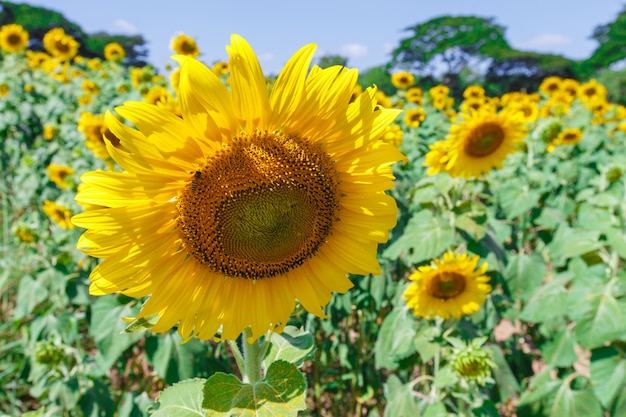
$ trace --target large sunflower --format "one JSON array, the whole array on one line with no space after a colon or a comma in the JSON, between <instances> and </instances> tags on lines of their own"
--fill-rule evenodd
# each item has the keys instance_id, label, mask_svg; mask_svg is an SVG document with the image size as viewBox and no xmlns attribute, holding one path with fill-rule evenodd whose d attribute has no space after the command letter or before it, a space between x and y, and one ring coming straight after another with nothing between
<instances>
[{"instance_id":1,"label":"large sunflower","mask_svg":"<svg viewBox=\"0 0 626 417\"><path fill-rule=\"evenodd\" d=\"M464 114L461 121L451 126L447 140L451 147L447 151L448 158L446 168L451 176L469 178L477 176L494 168L500 168L507 155L517 150L517 146L523 141L526 136L528 128L523 118L518 112L504 111L498 113L488 110Z\"/></svg>"},{"instance_id":2,"label":"large sunflower","mask_svg":"<svg viewBox=\"0 0 626 417\"><path fill-rule=\"evenodd\" d=\"M27 48L29 41L29 34L21 25L15 24L8 24L0 27L0 48L10 53L18 53Z\"/></svg>"},{"instance_id":3,"label":"large sunflower","mask_svg":"<svg viewBox=\"0 0 626 417\"><path fill-rule=\"evenodd\" d=\"M479 257L466 254L456 254L449 250L440 258L434 260L432 264L420 267L408 278L412 281L403 294L403 298L416 316L427 318L439 317L446 319L452 317L458 319L465 315L469 315L477 312L491 289L489 282L490 278L485 273L488 266L486 262L478 267Z\"/></svg>"},{"instance_id":4,"label":"large sunflower","mask_svg":"<svg viewBox=\"0 0 626 417\"><path fill-rule=\"evenodd\" d=\"M111 155L125 172L93 172L82 175L83 185L76 198L81 205L92 204L108 207L75 215L74 224L87 229L77 246L90 255L105 259L91 274L91 295L121 293L134 297L150 296L137 317L160 316L152 331L165 331L178 323L178 333L183 337L234 339L249 326L255 339L269 330L282 331L297 301L310 312L322 317L333 292L345 292L353 285L346 275L378 273L377 245L388 240L388 231L396 224L396 202L384 192L393 187L391 165L403 157L395 147L378 140L398 112L377 107L374 88L367 89L352 103L348 103L357 80L357 70L338 67L308 69L316 46L304 46L288 61L269 94L266 81L253 50L244 39L234 34L227 49L230 59L230 91L206 65L186 56L175 56L181 67L179 93L183 118L148 103L130 102L116 110L136 127L137 131L107 113L106 124L121 142L119 147L107 146Z\"/></svg>"}]
</instances>

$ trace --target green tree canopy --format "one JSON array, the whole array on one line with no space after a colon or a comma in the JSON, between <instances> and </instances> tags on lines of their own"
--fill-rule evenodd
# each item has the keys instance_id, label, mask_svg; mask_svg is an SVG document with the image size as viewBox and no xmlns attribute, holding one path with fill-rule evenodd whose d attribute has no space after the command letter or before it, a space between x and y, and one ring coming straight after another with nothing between
<instances>
[{"instance_id":1,"label":"green tree canopy","mask_svg":"<svg viewBox=\"0 0 626 417\"><path fill-rule=\"evenodd\" d=\"M27 4L4 1L0 1L0 26L12 23L18 24L28 31L30 36L30 49L43 50L43 37L51 28L61 27L78 41L80 45L79 54L85 57L98 57L103 58L104 47L110 42L118 42L124 47L127 56L125 61L127 65L141 66L146 64L144 59L147 55L146 40L140 35L110 35L102 32L94 34L86 34L80 26L66 19L61 13L41 7L32 6Z\"/></svg>"},{"instance_id":2,"label":"green tree canopy","mask_svg":"<svg viewBox=\"0 0 626 417\"><path fill-rule=\"evenodd\" d=\"M606 24L597 26L594 30L591 37L600 44L593 52L589 59L584 62L584 65L590 67L590 69L595 70L606 68L613 64L626 58L626 5L620 13L619 13L614 21Z\"/></svg>"}]
</instances>

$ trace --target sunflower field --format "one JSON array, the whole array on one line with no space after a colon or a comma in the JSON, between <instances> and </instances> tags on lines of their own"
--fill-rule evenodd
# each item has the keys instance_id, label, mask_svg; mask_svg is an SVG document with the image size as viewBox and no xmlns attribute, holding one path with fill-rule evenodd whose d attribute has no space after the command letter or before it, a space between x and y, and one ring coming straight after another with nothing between
<instances>
[{"instance_id":1,"label":"sunflower field","mask_svg":"<svg viewBox=\"0 0 626 417\"><path fill-rule=\"evenodd\" d=\"M411 72L397 71L389 77L395 91L390 96L373 86L361 86L355 69L312 66L314 44L295 52L277 77L265 76L248 41L234 34L227 48L229 60L204 64L194 39L180 33L171 44L176 63L163 75L152 67L126 67L124 47L113 42L104 48L105 59L80 57L78 41L58 27L43 36L44 52L28 49L29 33L17 24L0 26L0 233L0 416L172 416L563 417L626 416L626 107L609 101L606 87L594 79L583 81L554 77L544 79L537 92L511 92L492 97L478 84L465 87L462 99L454 98L445 84L424 88Z\"/></svg>"}]
</instances>

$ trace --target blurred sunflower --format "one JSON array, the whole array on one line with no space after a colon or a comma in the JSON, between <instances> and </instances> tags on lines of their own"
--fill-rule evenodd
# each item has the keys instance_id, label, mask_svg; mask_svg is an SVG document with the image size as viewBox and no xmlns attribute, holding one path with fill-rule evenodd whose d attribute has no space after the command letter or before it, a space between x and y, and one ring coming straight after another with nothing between
<instances>
[{"instance_id":1,"label":"blurred sunflower","mask_svg":"<svg viewBox=\"0 0 626 417\"><path fill-rule=\"evenodd\" d=\"M8 24L0 27L0 49L1 49L9 53L18 53L27 48L29 40L29 34L20 24Z\"/></svg>"},{"instance_id":2,"label":"blurred sunflower","mask_svg":"<svg viewBox=\"0 0 626 417\"><path fill-rule=\"evenodd\" d=\"M50 200L45 200L44 202L43 209L44 213L54 221L58 225L64 229L72 229L75 227L71 220L72 214L69 209Z\"/></svg>"},{"instance_id":3,"label":"blurred sunflower","mask_svg":"<svg viewBox=\"0 0 626 417\"><path fill-rule=\"evenodd\" d=\"M3 83L1 84L0 85L0 97L3 98L7 97L10 91L10 88L8 84L4 83Z\"/></svg>"},{"instance_id":4,"label":"blurred sunflower","mask_svg":"<svg viewBox=\"0 0 626 417\"><path fill-rule=\"evenodd\" d=\"M592 79L587 82L579 85L578 92L578 97L582 102L587 103L597 100L606 100L607 92L606 87L594 79Z\"/></svg>"},{"instance_id":5,"label":"blurred sunflower","mask_svg":"<svg viewBox=\"0 0 626 417\"><path fill-rule=\"evenodd\" d=\"M442 141L438 141L430 145L429 146L429 152L425 156L424 166L428 167L427 174L428 176L434 175L442 171L445 171L448 158L447 150L450 146L448 141L444 140Z\"/></svg>"},{"instance_id":6,"label":"blurred sunflower","mask_svg":"<svg viewBox=\"0 0 626 417\"><path fill-rule=\"evenodd\" d=\"M50 163L46 169L47 174L51 182L52 182L62 189L66 189L68 186L68 177L74 175L74 170L70 167Z\"/></svg>"},{"instance_id":7,"label":"blurred sunflower","mask_svg":"<svg viewBox=\"0 0 626 417\"><path fill-rule=\"evenodd\" d=\"M582 140L583 134L581 129L575 128L568 128L559 132L555 139L547 146L547 151L550 152L554 151L555 147L561 145L574 145L578 143Z\"/></svg>"},{"instance_id":8,"label":"blurred sunflower","mask_svg":"<svg viewBox=\"0 0 626 417\"><path fill-rule=\"evenodd\" d=\"M429 89L429 93L432 98L434 99L437 97L447 97L449 93L449 87L445 85L441 84L439 84Z\"/></svg>"},{"instance_id":9,"label":"blurred sunflower","mask_svg":"<svg viewBox=\"0 0 626 417\"><path fill-rule=\"evenodd\" d=\"M49 141L55 138L58 133L58 128L52 125L45 125L42 132L42 135L45 139Z\"/></svg>"},{"instance_id":10,"label":"blurred sunflower","mask_svg":"<svg viewBox=\"0 0 626 417\"><path fill-rule=\"evenodd\" d=\"M483 87L478 85L471 85L467 87L466 87L463 93L463 97L466 99L483 99L485 96L485 91Z\"/></svg>"},{"instance_id":11,"label":"blurred sunflower","mask_svg":"<svg viewBox=\"0 0 626 417\"><path fill-rule=\"evenodd\" d=\"M425 120L426 116L426 112L422 107L418 108L407 109L403 117L403 120L406 126L410 128L415 128L419 127L421 123Z\"/></svg>"},{"instance_id":12,"label":"blurred sunflower","mask_svg":"<svg viewBox=\"0 0 626 417\"><path fill-rule=\"evenodd\" d=\"M451 126L449 131L448 142L451 146L447 151L448 158L446 169L451 176L470 178L488 172L492 169L501 167L508 154L516 151L518 146L526 136L528 128L518 112L504 111L497 113L489 111L484 111L464 115L461 121Z\"/></svg>"},{"instance_id":13,"label":"blurred sunflower","mask_svg":"<svg viewBox=\"0 0 626 417\"><path fill-rule=\"evenodd\" d=\"M391 78L391 82L393 86L399 89L405 90L410 87L414 86L415 80L414 75L405 71L401 71L396 73L392 74Z\"/></svg>"},{"instance_id":14,"label":"blurred sunflower","mask_svg":"<svg viewBox=\"0 0 626 417\"><path fill-rule=\"evenodd\" d=\"M158 323L151 330L161 333L177 324L180 337L236 339L245 328L250 328L253 340L270 330L282 331L298 300L305 309L318 316L325 316L322 308L330 301L333 292L345 292L353 285L346 275L378 273L377 246L388 239L388 230L395 225L397 209L394 199L384 193L393 187L392 164L404 158L395 147L378 140L399 111L377 108L374 88L367 88L352 104L348 102L358 78L357 70L335 67L324 69L315 66L308 71L316 46L304 46L288 61L268 94L267 83L253 50L243 38L234 34L227 49L230 59L230 89L208 68L193 58L176 56L181 68L179 94L183 115L182 119L147 103L129 102L116 111L135 126L137 130L106 114L107 127L121 140L122 150L108 145L108 150L125 172L90 172L81 177L86 186L75 197L81 205L94 204L110 207L78 214L73 220L76 225L87 229L77 246L89 255L105 259L91 272L91 295L119 293L134 297L150 296L137 318L158 314Z\"/></svg>"},{"instance_id":15,"label":"blurred sunflower","mask_svg":"<svg viewBox=\"0 0 626 417\"><path fill-rule=\"evenodd\" d=\"M211 69L218 77L225 76L229 71L228 63L223 61L220 61L213 64Z\"/></svg>"},{"instance_id":16,"label":"blurred sunflower","mask_svg":"<svg viewBox=\"0 0 626 417\"><path fill-rule=\"evenodd\" d=\"M43 38L43 43L46 50L50 55L64 61L71 59L78 54L79 44L74 37L65 33L64 29L60 28L53 28L46 33Z\"/></svg>"},{"instance_id":17,"label":"blurred sunflower","mask_svg":"<svg viewBox=\"0 0 626 417\"><path fill-rule=\"evenodd\" d=\"M539 87L539 91L543 93L548 96L551 96L557 92L562 91L563 81L562 77L554 76L550 76L543 79Z\"/></svg>"},{"instance_id":18,"label":"blurred sunflower","mask_svg":"<svg viewBox=\"0 0 626 417\"><path fill-rule=\"evenodd\" d=\"M104 56L106 60L110 61L119 62L123 60L126 55L125 51L122 45L116 42L111 42L106 45L104 49Z\"/></svg>"},{"instance_id":19,"label":"blurred sunflower","mask_svg":"<svg viewBox=\"0 0 626 417\"><path fill-rule=\"evenodd\" d=\"M175 37L171 41L170 48L177 54L193 57L200 55L199 49L194 39L182 33L181 33Z\"/></svg>"},{"instance_id":20,"label":"blurred sunflower","mask_svg":"<svg viewBox=\"0 0 626 417\"><path fill-rule=\"evenodd\" d=\"M466 254L456 254L449 250L440 258L434 259L431 265L421 266L409 276L411 283L404 292L403 298L407 303L408 308L412 310L414 315L430 319L436 317L447 319L452 317L458 319L465 315L469 315L477 312L491 290L489 283L490 278L485 273L488 266L486 262L478 267L479 257Z\"/></svg>"},{"instance_id":21,"label":"blurred sunflower","mask_svg":"<svg viewBox=\"0 0 626 417\"><path fill-rule=\"evenodd\" d=\"M388 126L385 131L381 139L385 142L390 144L396 147L400 147L402 143L403 137L403 133L402 129L399 125L394 123Z\"/></svg>"},{"instance_id":22,"label":"blurred sunflower","mask_svg":"<svg viewBox=\"0 0 626 417\"><path fill-rule=\"evenodd\" d=\"M99 92L99 88L96 83L91 80L87 79L84 79L81 85L82 90L86 93L92 95L97 95Z\"/></svg>"}]
</instances>

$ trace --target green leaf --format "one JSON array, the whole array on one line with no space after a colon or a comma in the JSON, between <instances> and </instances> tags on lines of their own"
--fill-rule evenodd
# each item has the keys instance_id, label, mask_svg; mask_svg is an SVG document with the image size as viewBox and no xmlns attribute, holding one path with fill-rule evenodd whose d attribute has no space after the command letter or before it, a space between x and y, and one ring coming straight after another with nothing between
<instances>
[{"instance_id":1,"label":"green leaf","mask_svg":"<svg viewBox=\"0 0 626 417\"><path fill-rule=\"evenodd\" d=\"M608 242L611 247L621 258L626 259L626 236L620 229L616 228L608 228L605 232Z\"/></svg>"},{"instance_id":2,"label":"green leaf","mask_svg":"<svg viewBox=\"0 0 626 417\"><path fill-rule=\"evenodd\" d=\"M182 381L164 390L159 394L158 403L156 411L151 414L152 417L206 417L206 410L202 409L203 393L203 387L206 380L197 378Z\"/></svg>"},{"instance_id":3,"label":"green leaf","mask_svg":"<svg viewBox=\"0 0 626 417\"><path fill-rule=\"evenodd\" d=\"M216 373L206 381L203 391L205 396L201 406L209 410L206 416L211 417L215 416L228 417L235 415L239 417L288 416L297 416L299 411L305 409L306 380L296 366L285 361L279 360L270 365L263 380L250 384L245 384L232 375L221 373Z\"/></svg>"},{"instance_id":4,"label":"green leaf","mask_svg":"<svg viewBox=\"0 0 626 417\"><path fill-rule=\"evenodd\" d=\"M420 417L420 411L417 403L412 393L412 387L408 384L403 384L401 380L395 375L391 374L389 377L384 387L386 402L384 414L385 417Z\"/></svg>"},{"instance_id":5,"label":"green leaf","mask_svg":"<svg viewBox=\"0 0 626 417\"><path fill-rule=\"evenodd\" d=\"M450 247L454 240L454 230L447 220L434 216L429 210L424 210L415 214L409 221L402 235L384 251L383 257L394 260L405 256L409 264L416 264L436 257Z\"/></svg>"},{"instance_id":6,"label":"green leaf","mask_svg":"<svg viewBox=\"0 0 626 417\"><path fill-rule=\"evenodd\" d=\"M593 391L600 402L605 408L609 409L614 401L621 393L626 392L624 388L626 385L626 359L620 355L617 349L612 347L602 347L592 351L590 367L590 373Z\"/></svg>"},{"instance_id":7,"label":"green leaf","mask_svg":"<svg viewBox=\"0 0 626 417\"><path fill-rule=\"evenodd\" d=\"M602 407L593 393L590 389L576 390L572 390L568 384L564 383L558 391L554 399L550 412L550 417L603 417Z\"/></svg>"},{"instance_id":8,"label":"green leaf","mask_svg":"<svg viewBox=\"0 0 626 417\"><path fill-rule=\"evenodd\" d=\"M446 409L445 405L441 402L434 402L436 403L429 404L425 410L423 416L421 417L449 417L450 415L446 410Z\"/></svg>"},{"instance_id":9,"label":"green leaf","mask_svg":"<svg viewBox=\"0 0 626 417\"><path fill-rule=\"evenodd\" d=\"M530 188L528 185L518 182L511 182L505 187L498 190L499 201L506 215L507 219L513 219L517 217L536 206L541 196L539 192Z\"/></svg>"},{"instance_id":10,"label":"green leaf","mask_svg":"<svg viewBox=\"0 0 626 417\"><path fill-rule=\"evenodd\" d=\"M599 293L589 295L576 306L577 312L580 316L574 328L574 332L579 343L583 348L590 349L603 346L605 343L620 339L626 338L626 321L622 319L626 316L626 304L618 302L611 294L605 293Z\"/></svg>"},{"instance_id":11,"label":"green leaf","mask_svg":"<svg viewBox=\"0 0 626 417\"><path fill-rule=\"evenodd\" d=\"M421 321L419 324L414 341L415 347L420 357L421 362L425 363L429 361L434 357L436 353L440 351L442 347L440 343L433 341L433 339L439 336L440 332L435 326L430 325L428 321Z\"/></svg>"},{"instance_id":12,"label":"green leaf","mask_svg":"<svg viewBox=\"0 0 626 417\"><path fill-rule=\"evenodd\" d=\"M154 326L157 322L159 318L159 313L155 313L141 318L133 320L124 330L124 333L139 333L149 329Z\"/></svg>"},{"instance_id":13,"label":"green leaf","mask_svg":"<svg viewBox=\"0 0 626 417\"><path fill-rule=\"evenodd\" d=\"M395 369L398 365L397 361L407 357L415 352L415 348L413 340L416 334L415 323L407 308L396 308L389 313L385 318L380 328L375 347L375 363L377 369L385 368L390 369Z\"/></svg>"},{"instance_id":14,"label":"green leaf","mask_svg":"<svg viewBox=\"0 0 626 417\"><path fill-rule=\"evenodd\" d=\"M546 342L541 348L543 356L547 363L555 367L569 367L577 360L577 356L574 350L574 340L572 334L571 329L566 327L557 332L553 339Z\"/></svg>"},{"instance_id":15,"label":"green leaf","mask_svg":"<svg viewBox=\"0 0 626 417\"><path fill-rule=\"evenodd\" d=\"M552 280L545 283L537 289L521 312L520 318L525 321L539 323L560 317L564 317L570 309L569 298L566 286L573 277L572 273L567 272L558 275Z\"/></svg>"},{"instance_id":16,"label":"green leaf","mask_svg":"<svg viewBox=\"0 0 626 417\"><path fill-rule=\"evenodd\" d=\"M504 277L508 284L511 292L526 301L531 297L540 286L546 274L546 265L540 254L535 252L528 255L523 253L510 255L506 269L504 273Z\"/></svg>"},{"instance_id":17,"label":"green leaf","mask_svg":"<svg viewBox=\"0 0 626 417\"><path fill-rule=\"evenodd\" d=\"M264 365L266 369L277 360L283 360L293 364L299 367L307 357L315 348L313 335L309 332L298 328L294 326L286 326L282 334L275 333L271 333L270 338L270 345L267 354L263 360Z\"/></svg>"},{"instance_id":18,"label":"green leaf","mask_svg":"<svg viewBox=\"0 0 626 417\"><path fill-rule=\"evenodd\" d=\"M514 395L518 395L520 391L520 387L501 348L497 345L488 345L487 348L491 351L493 360L497 365L493 370L494 377L496 381L498 390L500 394L500 398L508 398Z\"/></svg>"},{"instance_id":19,"label":"green leaf","mask_svg":"<svg viewBox=\"0 0 626 417\"><path fill-rule=\"evenodd\" d=\"M562 266L567 259L585 254L585 253L595 251L604 245L599 241L600 235L600 231L594 230L587 230L572 228L562 225L558 229L553 239L548 246L550 256L554 261L557 266Z\"/></svg>"},{"instance_id":20,"label":"green leaf","mask_svg":"<svg viewBox=\"0 0 626 417\"><path fill-rule=\"evenodd\" d=\"M91 322L89 328L89 333L93 336L99 351L96 356L96 361L99 365L101 370L105 371L108 370L124 351L134 344L141 336L140 334L124 333L126 326L122 318L135 315L129 305L122 302L120 297L112 296L104 296L97 299L92 307L92 311Z\"/></svg>"}]
</instances>

